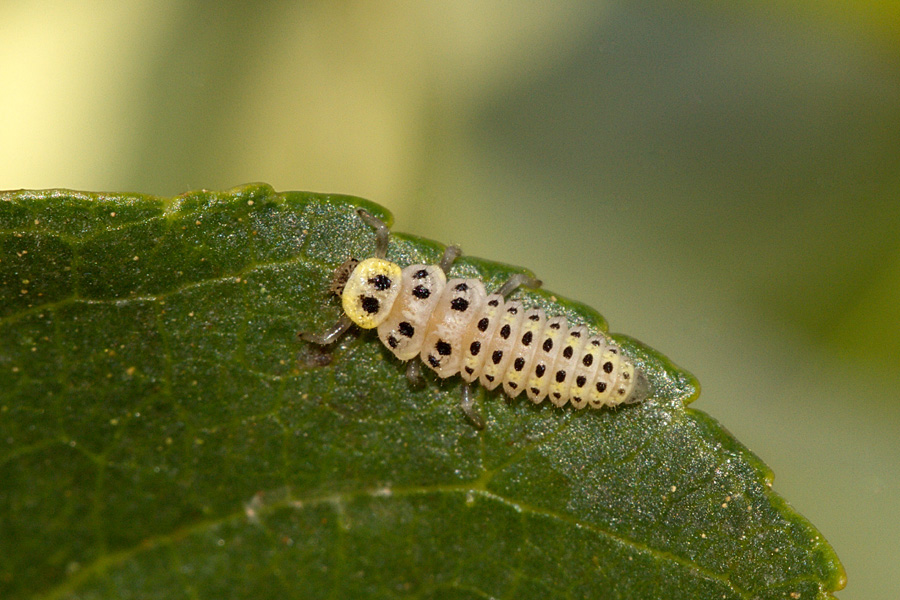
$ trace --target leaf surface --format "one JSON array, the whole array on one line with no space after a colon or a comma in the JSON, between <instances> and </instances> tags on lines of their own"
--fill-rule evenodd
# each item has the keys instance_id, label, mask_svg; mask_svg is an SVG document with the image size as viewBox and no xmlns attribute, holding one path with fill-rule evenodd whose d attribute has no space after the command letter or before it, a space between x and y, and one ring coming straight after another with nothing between
<instances>
[{"instance_id":1,"label":"leaf surface","mask_svg":"<svg viewBox=\"0 0 900 600\"><path fill-rule=\"evenodd\" d=\"M819 533L771 490L772 472L713 419L686 406L700 391L693 377L635 339L613 335L651 380L654 395L647 402L610 411L558 409L479 390L477 403L488 425L476 431L459 410L459 380L427 377L424 388L412 389L399 364L371 332L350 332L328 350L298 340L297 331L321 331L340 316L339 301L327 293L333 270L347 258L371 255L374 237L354 212L359 205L390 222L384 208L354 197L276 191L265 185L250 185L225 192L196 191L173 199L60 190L0 193L0 598L244 597L253 598L825 598L844 585L843 567ZM607 323L595 311L542 290L518 290L515 297L605 332ZM415 237L394 234L388 257L401 264L438 262L444 247ZM519 269L465 256L452 268L455 275L481 277L492 290Z\"/></svg>"}]
</instances>

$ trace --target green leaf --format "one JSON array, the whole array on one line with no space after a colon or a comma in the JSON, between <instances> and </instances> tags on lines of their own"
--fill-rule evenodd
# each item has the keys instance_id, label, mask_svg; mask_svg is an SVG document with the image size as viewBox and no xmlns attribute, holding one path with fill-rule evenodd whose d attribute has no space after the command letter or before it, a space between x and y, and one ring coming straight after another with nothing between
<instances>
[{"instance_id":1,"label":"green leaf","mask_svg":"<svg viewBox=\"0 0 900 600\"><path fill-rule=\"evenodd\" d=\"M0 194L0 597L5 598L377 598L826 598L845 583L842 566L820 534L770 489L772 473L708 415L684 407L698 395L697 381L656 352L627 336L614 336L653 383L649 401L615 410L569 410L479 391L478 405L488 425L479 431L460 413L457 377L412 389L399 364L371 332L350 332L328 350L298 340L297 331L321 331L340 316L339 300L327 292L333 270L349 256L368 256L374 237L354 212L359 205L389 221L386 210L358 198L274 191L262 184L219 193L200 191L175 198L51 191ZM595 311L542 290L519 290L516 296L604 331L607 325ZM401 263L438 261L441 244L395 234L388 257ZM463 256L453 273L482 277L491 290L519 269Z\"/></svg>"}]
</instances>

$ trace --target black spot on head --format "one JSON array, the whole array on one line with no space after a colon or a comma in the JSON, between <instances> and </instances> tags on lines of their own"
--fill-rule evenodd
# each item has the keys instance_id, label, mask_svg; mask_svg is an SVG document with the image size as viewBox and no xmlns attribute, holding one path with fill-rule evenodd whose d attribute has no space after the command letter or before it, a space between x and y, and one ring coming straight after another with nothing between
<instances>
[{"instance_id":1,"label":"black spot on head","mask_svg":"<svg viewBox=\"0 0 900 600\"><path fill-rule=\"evenodd\" d=\"M451 308L457 311L463 312L467 310L469 306L469 301L463 298L454 298L450 303ZM459 285L464 285L463 283Z\"/></svg>"},{"instance_id":2,"label":"black spot on head","mask_svg":"<svg viewBox=\"0 0 900 600\"><path fill-rule=\"evenodd\" d=\"M494 299L490 301L489 300L488 305L492 307L496 307L499 305L499 301L496 299Z\"/></svg>"},{"instance_id":3,"label":"black spot on head","mask_svg":"<svg viewBox=\"0 0 900 600\"><path fill-rule=\"evenodd\" d=\"M518 385L514 382L508 382L508 386L512 389L517 389Z\"/></svg>"},{"instance_id":4,"label":"black spot on head","mask_svg":"<svg viewBox=\"0 0 900 600\"><path fill-rule=\"evenodd\" d=\"M569 359L571 358L573 354L573 350L572 346L566 346L563 351L563 355L565 359Z\"/></svg>"},{"instance_id":5,"label":"black spot on head","mask_svg":"<svg viewBox=\"0 0 900 600\"><path fill-rule=\"evenodd\" d=\"M366 312L370 314L374 314L378 312L380 308L380 302L375 298L370 296L360 295L359 299L362 309Z\"/></svg>"},{"instance_id":6,"label":"black spot on head","mask_svg":"<svg viewBox=\"0 0 900 600\"><path fill-rule=\"evenodd\" d=\"M392 283L390 278L383 274L379 274L372 278L368 279L368 283L372 285L376 290L381 291L388 289Z\"/></svg>"},{"instance_id":7,"label":"black spot on head","mask_svg":"<svg viewBox=\"0 0 900 600\"><path fill-rule=\"evenodd\" d=\"M392 335L390 335L387 339L388 344L390 348L395 349L398 345L398 340Z\"/></svg>"},{"instance_id":8,"label":"black spot on head","mask_svg":"<svg viewBox=\"0 0 900 600\"><path fill-rule=\"evenodd\" d=\"M608 361L602 365L602 367L603 371L608 374L612 372L613 370L613 366L612 362Z\"/></svg>"},{"instance_id":9,"label":"black spot on head","mask_svg":"<svg viewBox=\"0 0 900 600\"><path fill-rule=\"evenodd\" d=\"M500 332L500 336L504 339L508 339L511 333L511 330L510 325L506 324L501 328Z\"/></svg>"},{"instance_id":10,"label":"black spot on head","mask_svg":"<svg viewBox=\"0 0 900 600\"><path fill-rule=\"evenodd\" d=\"M506 309L509 314L517 314L518 312L518 308L514 306L512 306Z\"/></svg>"},{"instance_id":11,"label":"black spot on head","mask_svg":"<svg viewBox=\"0 0 900 600\"><path fill-rule=\"evenodd\" d=\"M593 355L589 353L588 353L583 356L582 362L585 367L590 367L593 361Z\"/></svg>"},{"instance_id":12,"label":"black spot on head","mask_svg":"<svg viewBox=\"0 0 900 600\"><path fill-rule=\"evenodd\" d=\"M597 392L601 393L605 392L607 385L606 383L601 381L602 382L597 382L596 386Z\"/></svg>"},{"instance_id":13,"label":"black spot on head","mask_svg":"<svg viewBox=\"0 0 900 600\"><path fill-rule=\"evenodd\" d=\"M501 361L503 356L503 352L499 350L497 350L492 353L491 359L494 365L498 364Z\"/></svg>"},{"instance_id":14,"label":"black spot on head","mask_svg":"<svg viewBox=\"0 0 900 600\"><path fill-rule=\"evenodd\" d=\"M557 383L562 383L566 378L566 374L565 370L558 370L555 377Z\"/></svg>"},{"instance_id":15,"label":"black spot on head","mask_svg":"<svg viewBox=\"0 0 900 600\"><path fill-rule=\"evenodd\" d=\"M529 316L529 318L530 320L536 322L540 320L540 318L539 314L533 314Z\"/></svg>"},{"instance_id":16,"label":"black spot on head","mask_svg":"<svg viewBox=\"0 0 900 600\"><path fill-rule=\"evenodd\" d=\"M552 329L556 330L560 329L561 325L559 322L554 322L549 325L549 327Z\"/></svg>"},{"instance_id":17,"label":"black spot on head","mask_svg":"<svg viewBox=\"0 0 900 600\"><path fill-rule=\"evenodd\" d=\"M544 364L538 364L535 369L535 373L538 378L542 378L545 373L546 368Z\"/></svg>"},{"instance_id":18,"label":"black spot on head","mask_svg":"<svg viewBox=\"0 0 900 600\"><path fill-rule=\"evenodd\" d=\"M530 330L523 335L523 336L521 341L524 346L529 346L533 339L533 334Z\"/></svg>"},{"instance_id":19,"label":"black spot on head","mask_svg":"<svg viewBox=\"0 0 900 600\"><path fill-rule=\"evenodd\" d=\"M474 369L470 367L466 366L464 369L467 374L471 375L474 373Z\"/></svg>"},{"instance_id":20,"label":"black spot on head","mask_svg":"<svg viewBox=\"0 0 900 600\"><path fill-rule=\"evenodd\" d=\"M514 364L514 369L517 371L522 371L525 365L525 360L523 357L519 357L515 359Z\"/></svg>"},{"instance_id":21,"label":"black spot on head","mask_svg":"<svg viewBox=\"0 0 900 600\"><path fill-rule=\"evenodd\" d=\"M440 360L432 354L429 354L428 358L428 362L432 367L437 368L440 366Z\"/></svg>"},{"instance_id":22,"label":"black spot on head","mask_svg":"<svg viewBox=\"0 0 900 600\"><path fill-rule=\"evenodd\" d=\"M412 338L415 333L415 328L408 322L404 321L399 324L398 329L399 333L403 335L408 338Z\"/></svg>"},{"instance_id":23,"label":"black spot on head","mask_svg":"<svg viewBox=\"0 0 900 600\"><path fill-rule=\"evenodd\" d=\"M455 290L460 291L466 291L469 289L467 283L463 282L458 284L454 287Z\"/></svg>"},{"instance_id":24,"label":"black spot on head","mask_svg":"<svg viewBox=\"0 0 900 600\"><path fill-rule=\"evenodd\" d=\"M470 347L470 351L471 355L476 356L479 354L481 348L481 344L479 341L475 341L471 343Z\"/></svg>"},{"instance_id":25,"label":"black spot on head","mask_svg":"<svg viewBox=\"0 0 900 600\"><path fill-rule=\"evenodd\" d=\"M570 333L571 337L576 338L576 339L581 337L581 333L578 331L571 331Z\"/></svg>"},{"instance_id":26,"label":"black spot on head","mask_svg":"<svg viewBox=\"0 0 900 600\"><path fill-rule=\"evenodd\" d=\"M436 344L435 343L435 348L440 356L448 356L452 353L452 349L450 344L443 340L438 340Z\"/></svg>"},{"instance_id":27,"label":"black spot on head","mask_svg":"<svg viewBox=\"0 0 900 600\"><path fill-rule=\"evenodd\" d=\"M551 338L547 338L544 342L542 347L545 352L549 352L552 350L553 346L553 342Z\"/></svg>"},{"instance_id":28,"label":"black spot on head","mask_svg":"<svg viewBox=\"0 0 900 600\"><path fill-rule=\"evenodd\" d=\"M413 274L413 278L418 279L422 279L428 277L428 273L426 269L420 269L415 273Z\"/></svg>"},{"instance_id":29,"label":"black spot on head","mask_svg":"<svg viewBox=\"0 0 900 600\"><path fill-rule=\"evenodd\" d=\"M478 330L482 332L486 331L489 325L489 320L487 317L483 317L485 318L480 319L477 325Z\"/></svg>"},{"instance_id":30,"label":"black spot on head","mask_svg":"<svg viewBox=\"0 0 900 600\"><path fill-rule=\"evenodd\" d=\"M486 373L485 378L487 381L492 383L495 379L495 377L491 375L487 375Z\"/></svg>"},{"instance_id":31,"label":"black spot on head","mask_svg":"<svg viewBox=\"0 0 900 600\"><path fill-rule=\"evenodd\" d=\"M529 391L533 394L536 395L540 393L540 389L532 387Z\"/></svg>"},{"instance_id":32,"label":"black spot on head","mask_svg":"<svg viewBox=\"0 0 900 600\"><path fill-rule=\"evenodd\" d=\"M412 289L412 294L417 298L422 300L426 299L431 295L431 291L423 285L419 285Z\"/></svg>"},{"instance_id":33,"label":"black spot on head","mask_svg":"<svg viewBox=\"0 0 900 600\"><path fill-rule=\"evenodd\" d=\"M583 387L586 383L586 377L584 376L578 376L575 382L577 387L579 388Z\"/></svg>"}]
</instances>

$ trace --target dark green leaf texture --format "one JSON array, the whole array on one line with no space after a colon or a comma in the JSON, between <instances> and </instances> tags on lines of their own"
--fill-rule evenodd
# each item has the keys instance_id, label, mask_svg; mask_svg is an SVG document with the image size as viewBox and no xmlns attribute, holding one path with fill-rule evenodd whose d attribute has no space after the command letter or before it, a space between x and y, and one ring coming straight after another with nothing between
<instances>
[{"instance_id":1,"label":"dark green leaf texture","mask_svg":"<svg viewBox=\"0 0 900 600\"><path fill-rule=\"evenodd\" d=\"M374 237L354 212L359 205L389 220L384 209L360 199L307 193L276 193L266 185L250 185L220 193L200 191L169 199L127 194L90 194L67 191L11 192L0 196L0 598L716 598L828 598L845 577L836 556L817 531L770 489L772 473L705 413L684 408L699 392L693 377L630 337L614 336L653 382L650 401L616 410L575 411L479 391L478 405L488 425L477 431L458 409L459 381L428 378L423 389L412 389L400 365L370 333L351 332L327 351L298 340L296 332L322 330L340 315L339 301L326 293L333 269L351 255L367 256ZM595 311L545 292L520 290L516 296L604 331L607 325ZM396 234L389 255L399 263L438 261L442 245ZM518 269L464 256L453 273L482 277L492 289Z\"/></svg>"}]
</instances>

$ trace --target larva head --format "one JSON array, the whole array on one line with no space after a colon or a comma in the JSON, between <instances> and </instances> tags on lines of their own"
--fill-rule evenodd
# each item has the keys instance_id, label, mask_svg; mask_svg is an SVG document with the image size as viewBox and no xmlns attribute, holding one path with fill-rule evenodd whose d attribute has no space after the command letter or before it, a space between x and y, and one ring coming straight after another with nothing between
<instances>
[{"instance_id":1,"label":"larva head","mask_svg":"<svg viewBox=\"0 0 900 600\"><path fill-rule=\"evenodd\" d=\"M349 275L341 295L343 310L352 321L363 329L371 329L382 323L388 316L401 288L401 267L381 258L369 258L359 263Z\"/></svg>"}]
</instances>

